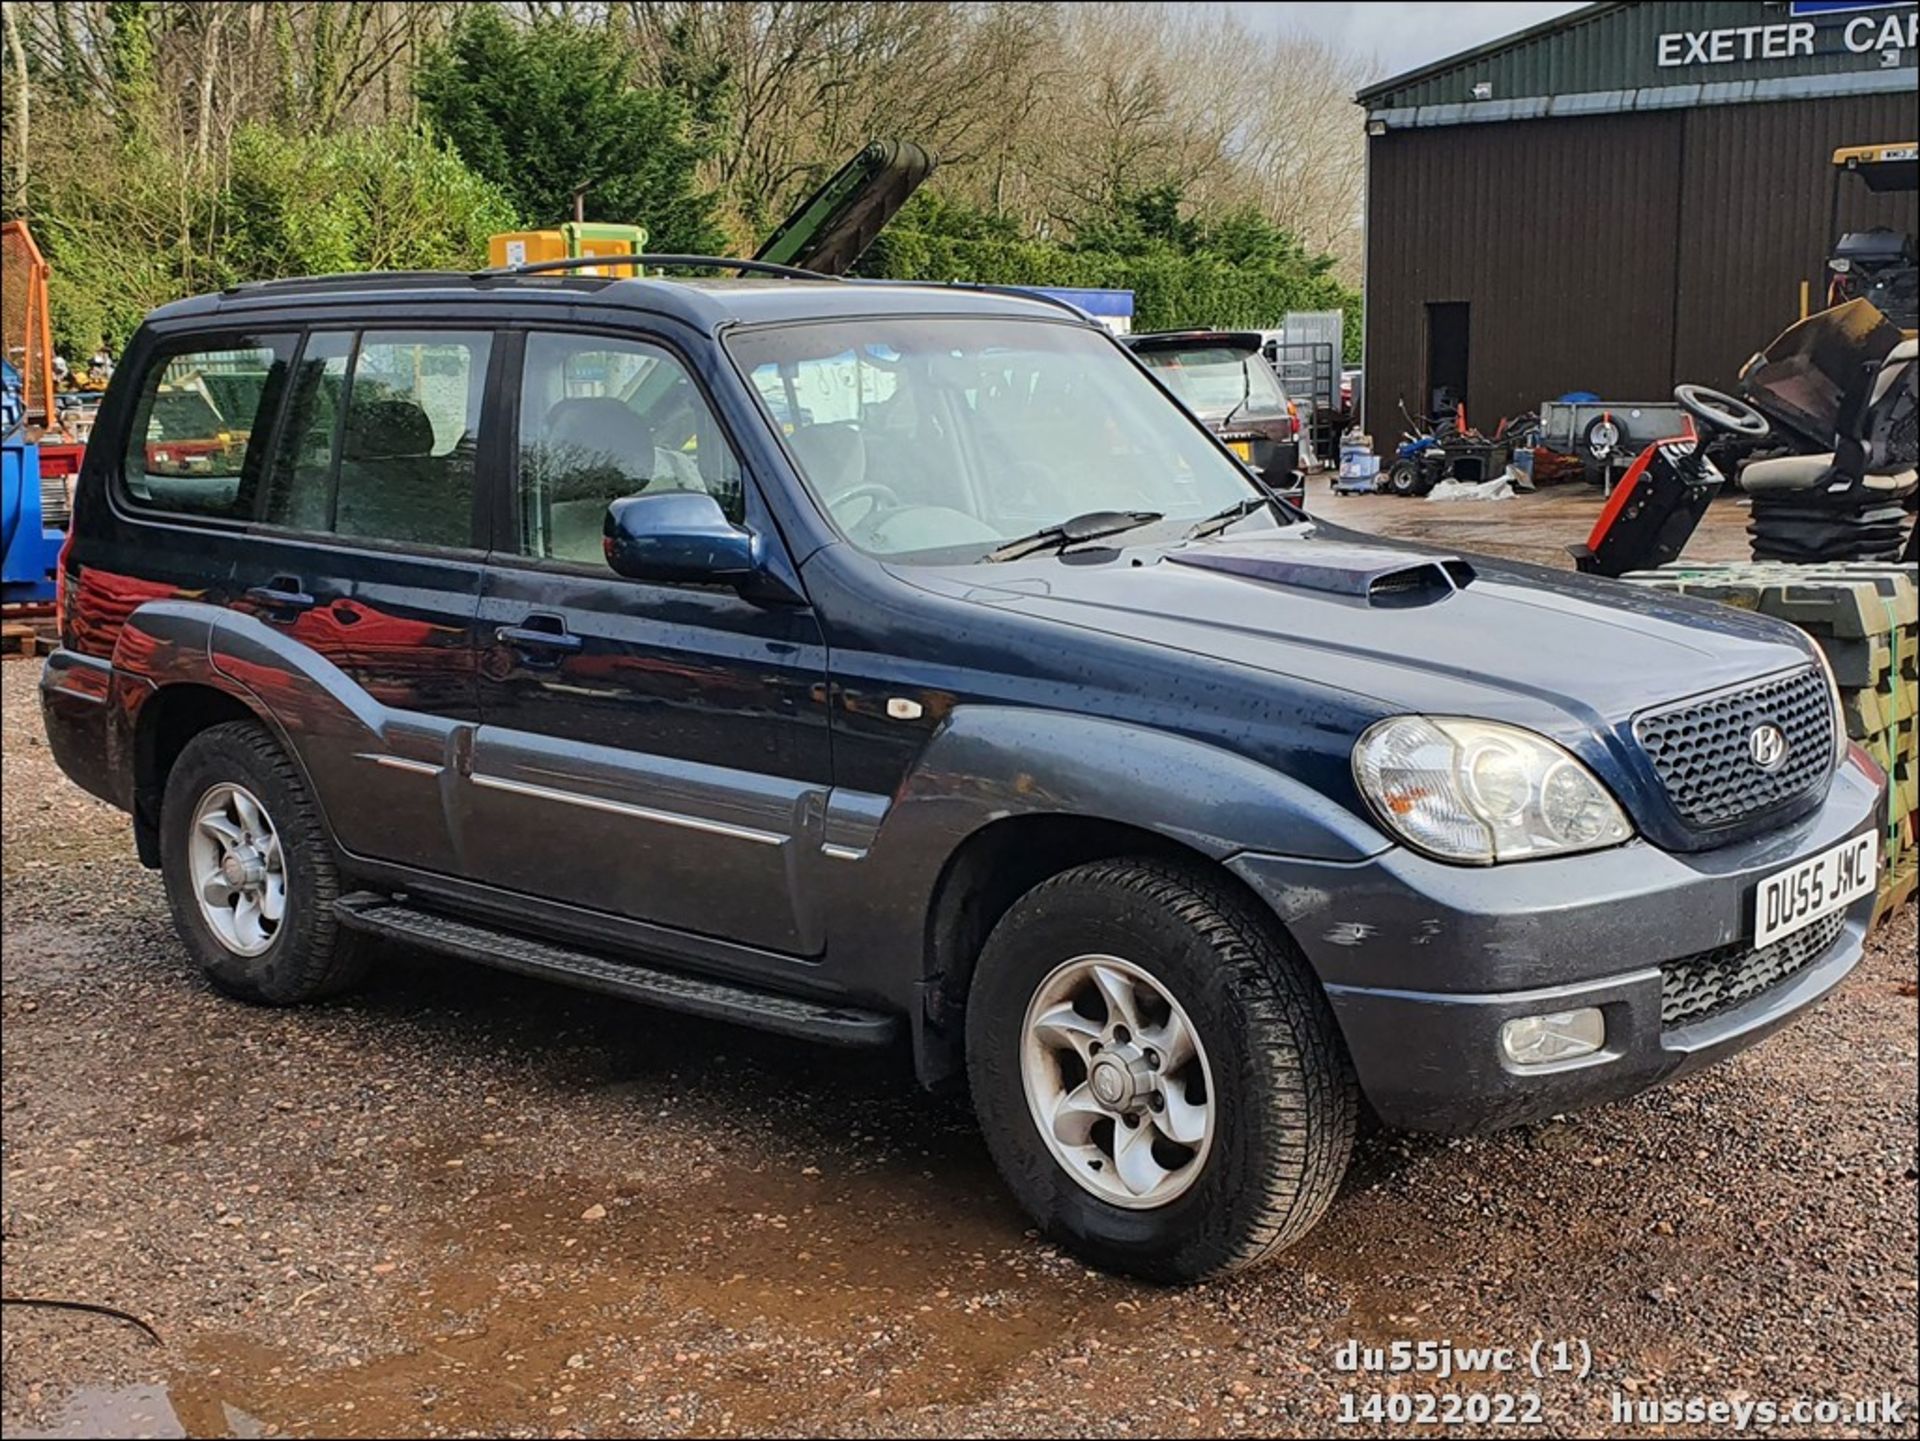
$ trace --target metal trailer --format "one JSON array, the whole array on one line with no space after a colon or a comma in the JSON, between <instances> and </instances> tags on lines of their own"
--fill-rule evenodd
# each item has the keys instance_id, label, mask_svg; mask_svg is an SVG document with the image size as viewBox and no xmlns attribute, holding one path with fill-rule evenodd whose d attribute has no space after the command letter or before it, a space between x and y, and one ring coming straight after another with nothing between
<instances>
[{"instance_id":1,"label":"metal trailer","mask_svg":"<svg viewBox=\"0 0 1920 1441\"><path fill-rule=\"evenodd\" d=\"M1610 488L1612 483L1650 443L1689 433L1685 412L1674 402L1544 401L1540 406L1540 446L1581 460L1588 481Z\"/></svg>"},{"instance_id":2,"label":"metal trailer","mask_svg":"<svg viewBox=\"0 0 1920 1441\"><path fill-rule=\"evenodd\" d=\"M1342 361L1344 332L1344 312L1337 310L1319 311L1288 311L1284 319L1282 339L1291 344L1328 344L1333 347L1336 367L1335 380L1336 388L1338 377L1337 368ZM1337 401L1337 389L1331 398Z\"/></svg>"},{"instance_id":3,"label":"metal trailer","mask_svg":"<svg viewBox=\"0 0 1920 1441\"><path fill-rule=\"evenodd\" d=\"M1268 341L1262 350L1290 397L1298 403L1315 451L1321 454L1337 454L1341 421L1339 402L1340 368L1338 346L1328 342L1296 342L1283 339Z\"/></svg>"},{"instance_id":4,"label":"metal trailer","mask_svg":"<svg viewBox=\"0 0 1920 1441\"><path fill-rule=\"evenodd\" d=\"M1344 313L1339 310L1287 312L1281 330L1269 333L1265 352L1291 397L1304 403L1311 401L1312 417L1309 434L1314 447L1322 456L1337 455L1340 437L1350 416L1340 397L1344 360Z\"/></svg>"}]
</instances>

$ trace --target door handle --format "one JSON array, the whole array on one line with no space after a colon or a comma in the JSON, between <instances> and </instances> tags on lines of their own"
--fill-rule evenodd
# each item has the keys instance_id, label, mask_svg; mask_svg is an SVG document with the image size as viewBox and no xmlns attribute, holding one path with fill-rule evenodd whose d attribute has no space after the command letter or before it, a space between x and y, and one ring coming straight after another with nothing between
<instances>
[{"instance_id":1,"label":"door handle","mask_svg":"<svg viewBox=\"0 0 1920 1441\"><path fill-rule=\"evenodd\" d=\"M249 588L245 593L247 598L269 610L298 613L312 609L316 604L315 597L303 590L297 577L283 575L273 577L268 584Z\"/></svg>"},{"instance_id":2,"label":"door handle","mask_svg":"<svg viewBox=\"0 0 1920 1441\"><path fill-rule=\"evenodd\" d=\"M573 652L581 649L581 638L567 631L564 619L554 616L536 614L528 617L523 625L498 627L495 632L496 641L517 649L556 652Z\"/></svg>"},{"instance_id":3,"label":"door handle","mask_svg":"<svg viewBox=\"0 0 1920 1441\"><path fill-rule=\"evenodd\" d=\"M522 627L500 627L495 632L497 641L517 648L568 652L580 650L581 642L579 637L569 634Z\"/></svg>"}]
</instances>

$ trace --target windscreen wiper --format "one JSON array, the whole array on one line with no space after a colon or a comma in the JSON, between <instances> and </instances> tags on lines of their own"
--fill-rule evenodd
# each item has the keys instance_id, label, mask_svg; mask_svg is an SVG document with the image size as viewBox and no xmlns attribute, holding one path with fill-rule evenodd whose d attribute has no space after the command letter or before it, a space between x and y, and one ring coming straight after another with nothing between
<instances>
[{"instance_id":1,"label":"windscreen wiper","mask_svg":"<svg viewBox=\"0 0 1920 1441\"><path fill-rule=\"evenodd\" d=\"M1163 513L1155 511L1094 511L1077 516L1004 543L982 557L982 561L998 563L1017 559L1049 549L1061 550L1067 546L1119 534L1164 519Z\"/></svg>"},{"instance_id":2,"label":"windscreen wiper","mask_svg":"<svg viewBox=\"0 0 1920 1441\"><path fill-rule=\"evenodd\" d=\"M1251 372L1249 368L1253 358L1243 358L1242 364L1243 384L1243 393L1241 398L1219 422L1221 430L1226 429L1251 402Z\"/></svg>"},{"instance_id":3,"label":"windscreen wiper","mask_svg":"<svg viewBox=\"0 0 1920 1441\"><path fill-rule=\"evenodd\" d=\"M1231 505L1194 525L1186 534L1186 539L1201 539L1220 533L1236 522L1274 504L1271 496L1249 496Z\"/></svg>"}]
</instances>

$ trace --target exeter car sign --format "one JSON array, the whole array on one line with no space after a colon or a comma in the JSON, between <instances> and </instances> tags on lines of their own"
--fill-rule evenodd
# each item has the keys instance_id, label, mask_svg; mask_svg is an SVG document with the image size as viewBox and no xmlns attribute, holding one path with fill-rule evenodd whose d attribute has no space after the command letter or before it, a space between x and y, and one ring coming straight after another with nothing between
<instances>
[{"instance_id":1,"label":"exeter car sign","mask_svg":"<svg viewBox=\"0 0 1920 1441\"><path fill-rule=\"evenodd\" d=\"M1812 18L1797 18L1776 23L1666 32L1658 35L1657 64L1665 68L1745 62L1783 61L1839 51L1860 55L1880 53L1884 63L1897 63L1902 52L1912 52L1920 38L1920 11L1908 5L1899 13L1866 13L1854 15L1842 24L1817 25Z\"/></svg>"}]
</instances>

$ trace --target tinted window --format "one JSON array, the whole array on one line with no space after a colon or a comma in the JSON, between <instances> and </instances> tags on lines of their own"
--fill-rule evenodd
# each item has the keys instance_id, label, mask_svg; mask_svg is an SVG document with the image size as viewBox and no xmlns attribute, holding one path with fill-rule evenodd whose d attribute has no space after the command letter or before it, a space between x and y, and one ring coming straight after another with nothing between
<instances>
[{"instance_id":1,"label":"tinted window","mask_svg":"<svg viewBox=\"0 0 1920 1441\"><path fill-rule=\"evenodd\" d=\"M237 519L249 519L253 502L246 483L258 467L254 443L268 428L293 348L293 337L275 334L222 343L223 347L178 352L158 359L143 378L125 465L126 492L139 504L188 514Z\"/></svg>"},{"instance_id":2,"label":"tinted window","mask_svg":"<svg viewBox=\"0 0 1920 1441\"><path fill-rule=\"evenodd\" d=\"M706 491L735 522L743 516L741 471L698 387L678 361L658 346L583 336L534 332L527 339L519 408L518 471L520 550L525 555L603 565L603 522L610 501L635 494L680 490Z\"/></svg>"},{"instance_id":3,"label":"tinted window","mask_svg":"<svg viewBox=\"0 0 1920 1441\"><path fill-rule=\"evenodd\" d=\"M490 337L477 332L364 332L351 369L344 416L338 430L336 481L331 528L338 535L448 547L471 545L474 475Z\"/></svg>"},{"instance_id":4,"label":"tinted window","mask_svg":"<svg viewBox=\"0 0 1920 1441\"><path fill-rule=\"evenodd\" d=\"M350 332L309 334L295 367L279 450L268 484L263 518L271 524L312 531L330 531L335 468L339 449L345 380L354 338Z\"/></svg>"}]
</instances>

